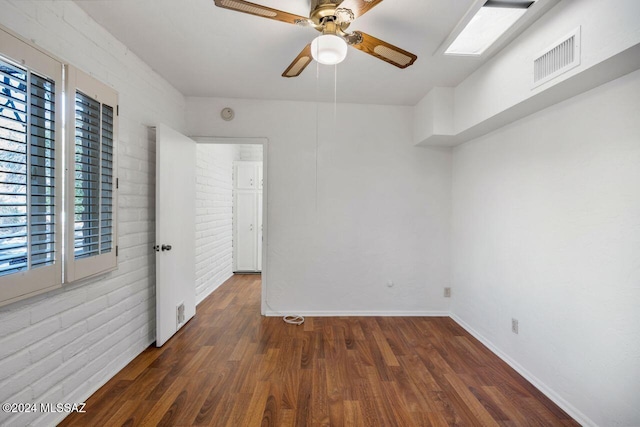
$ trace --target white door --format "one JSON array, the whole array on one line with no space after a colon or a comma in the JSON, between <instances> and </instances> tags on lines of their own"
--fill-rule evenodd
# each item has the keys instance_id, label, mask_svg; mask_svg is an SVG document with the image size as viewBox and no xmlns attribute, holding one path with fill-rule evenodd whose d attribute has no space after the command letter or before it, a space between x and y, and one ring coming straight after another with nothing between
<instances>
[{"instance_id":1,"label":"white door","mask_svg":"<svg viewBox=\"0 0 640 427\"><path fill-rule=\"evenodd\" d=\"M256 168L255 163L247 162L237 162L235 170L236 170L236 189L255 189L257 186Z\"/></svg>"},{"instance_id":2,"label":"white door","mask_svg":"<svg viewBox=\"0 0 640 427\"><path fill-rule=\"evenodd\" d=\"M257 233L256 212L256 192L248 192L236 191L236 198L236 271L255 271L257 267L256 262L256 257L257 253L256 248Z\"/></svg>"},{"instance_id":3,"label":"white door","mask_svg":"<svg viewBox=\"0 0 640 427\"><path fill-rule=\"evenodd\" d=\"M195 180L196 146L194 141L166 126L160 125L156 130L156 320L156 346L160 347L183 325L195 314Z\"/></svg>"},{"instance_id":4,"label":"white door","mask_svg":"<svg viewBox=\"0 0 640 427\"><path fill-rule=\"evenodd\" d=\"M257 196L257 225L258 223L257 232L257 270L260 271L262 270L262 254L263 232L263 197L262 193L258 193Z\"/></svg>"}]
</instances>

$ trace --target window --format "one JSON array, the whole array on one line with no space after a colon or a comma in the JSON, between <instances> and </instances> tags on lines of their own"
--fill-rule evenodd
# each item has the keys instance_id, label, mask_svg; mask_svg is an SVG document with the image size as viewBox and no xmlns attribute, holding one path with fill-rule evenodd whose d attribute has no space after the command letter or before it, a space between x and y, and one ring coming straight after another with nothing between
<instances>
[{"instance_id":1,"label":"window","mask_svg":"<svg viewBox=\"0 0 640 427\"><path fill-rule=\"evenodd\" d=\"M114 146L117 116L117 93L105 85L71 66L67 66L68 124L68 147L67 222L73 231L67 234L68 260L66 267L66 280L71 281L108 271L116 267L116 248L115 244L116 228L116 202L115 157Z\"/></svg>"},{"instance_id":2,"label":"window","mask_svg":"<svg viewBox=\"0 0 640 427\"><path fill-rule=\"evenodd\" d=\"M62 123L60 117L62 101L62 64L4 31L0 31L0 150L0 305L59 287L62 281L62 197L61 172Z\"/></svg>"},{"instance_id":3,"label":"window","mask_svg":"<svg viewBox=\"0 0 640 427\"><path fill-rule=\"evenodd\" d=\"M63 83L63 66L61 62L0 28L0 306L60 287L66 283L112 270L117 267L116 225L117 205L116 151L117 131L117 92L73 67L66 65ZM65 142L63 138L63 111L65 115Z\"/></svg>"}]
</instances>

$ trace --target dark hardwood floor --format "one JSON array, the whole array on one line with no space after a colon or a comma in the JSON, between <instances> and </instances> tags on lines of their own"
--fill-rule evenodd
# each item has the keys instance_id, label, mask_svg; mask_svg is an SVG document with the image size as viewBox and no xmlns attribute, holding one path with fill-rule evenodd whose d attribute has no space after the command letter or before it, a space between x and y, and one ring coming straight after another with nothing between
<instances>
[{"instance_id":1,"label":"dark hardwood floor","mask_svg":"<svg viewBox=\"0 0 640 427\"><path fill-rule=\"evenodd\" d=\"M260 275L239 275L229 280L198 306L196 316L162 348L149 347L88 400L85 414L71 414L61 426L111 426L156 425L179 426L209 425L218 426L444 426L448 425L489 426L567 426L579 425L534 387L449 318L308 318L302 326L287 325L279 318L260 317Z\"/></svg>"}]
</instances>

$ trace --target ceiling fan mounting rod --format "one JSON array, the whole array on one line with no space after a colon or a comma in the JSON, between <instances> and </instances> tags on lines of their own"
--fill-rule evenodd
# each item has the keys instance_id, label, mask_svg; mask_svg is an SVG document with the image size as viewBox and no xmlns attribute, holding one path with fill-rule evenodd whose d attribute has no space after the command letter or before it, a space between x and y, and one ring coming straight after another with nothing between
<instances>
[{"instance_id":1,"label":"ceiling fan mounting rod","mask_svg":"<svg viewBox=\"0 0 640 427\"><path fill-rule=\"evenodd\" d=\"M322 31L323 34L336 34L338 29L338 27L335 21L335 16L326 16L321 19Z\"/></svg>"},{"instance_id":2,"label":"ceiling fan mounting rod","mask_svg":"<svg viewBox=\"0 0 640 427\"><path fill-rule=\"evenodd\" d=\"M326 22L330 21L335 22L338 27L342 30L346 30L346 29L354 18L353 12L347 9L337 8L342 1L330 0L312 0L311 10L309 19L315 26L318 31L323 31Z\"/></svg>"},{"instance_id":3,"label":"ceiling fan mounting rod","mask_svg":"<svg viewBox=\"0 0 640 427\"><path fill-rule=\"evenodd\" d=\"M325 34L332 34L340 37L346 41L348 45L353 45L361 43L363 39L361 33L356 31L351 33L344 31L343 27L340 23L336 23L336 20L334 16L327 16L322 19L318 28L315 28Z\"/></svg>"}]
</instances>

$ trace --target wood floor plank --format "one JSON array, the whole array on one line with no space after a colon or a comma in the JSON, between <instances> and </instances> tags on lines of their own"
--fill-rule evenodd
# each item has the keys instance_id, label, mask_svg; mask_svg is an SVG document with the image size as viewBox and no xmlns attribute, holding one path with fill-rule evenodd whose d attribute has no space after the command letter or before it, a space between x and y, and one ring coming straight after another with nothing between
<instances>
[{"instance_id":1,"label":"wood floor plank","mask_svg":"<svg viewBox=\"0 0 640 427\"><path fill-rule=\"evenodd\" d=\"M270 394L271 383L260 380L256 385L251 397L248 407L245 408L245 416L241 423L236 425L262 425L264 414Z\"/></svg>"},{"instance_id":2,"label":"wood floor plank","mask_svg":"<svg viewBox=\"0 0 640 427\"><path fill-rule=\"evenodd\" d=\"M359 401L349 400L345 401L343 406L344 410L344 427L358 427L364 425L364 421L362 417L362 412Z\"/></svg>"},{"instance_id":3,"label":"wood floor plank","mask_svg":"<svg viewBox=\"0 0 640 427\"><path fill-rule=\"evenodd\" d=\"M503 395L497 387L493 386L489 386L487 387L483 387L484 391L496 402L507 415L508 419L514 423L514 425L527 425L528 421L522 414L517 406Z\"/></svg>"},{"instance_id":4,"label":"wood floor plank","mask_svg":"<svg viewBox=\"0 0 640 427\"><path fill-rule=\"evenodd\" d=\"M155 399L153 399L154 405L151 409L148 414L141 422L141 426L156 426L161 424L168 412L170 418L176 399L183 393L188 381L188 378L181 377L174 380L162 395Z\"/></svg>"},{"instance_id":5,"label":"wood floor plank","mask_svg":"<svg viewBox=\"0 0 640 427\"><path fill-rule=\"evenodd\" d=\"M60 426L134 426L145 425L250 427L255 426L301 427L306 426L403 426L578 426L569 416L450 318L418 318L335 317L309 318L300 326L286 324L279 319L260 316L260 275L235 275L198 306L196 316L161 348L150 347L87 400L87 413L69 415Z\"/></svg>"},{"instance_id":6,"label":"wood floor plank","mask_svg":"<svg viewBox=\"0 0 640 427\"><path fill-rule=\"evenodd\" d=\"M498 427L498 423L491 416L487 410L477 399L471 392L468 387L457 375L445 374L445 376L456 392L464 402L466 406L472 413L475 419L479 421L482 425L492 427Z\"/></svg>"}]
</instances>

